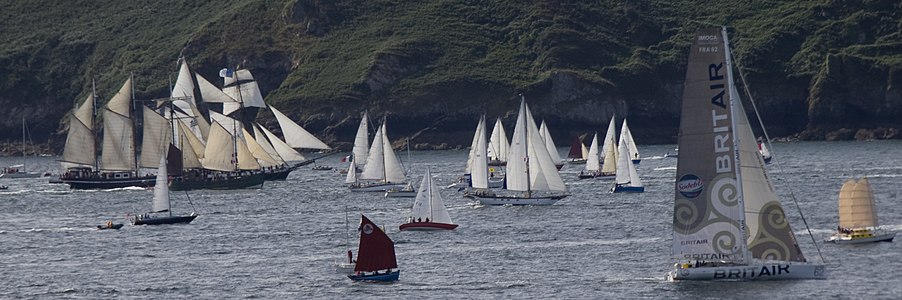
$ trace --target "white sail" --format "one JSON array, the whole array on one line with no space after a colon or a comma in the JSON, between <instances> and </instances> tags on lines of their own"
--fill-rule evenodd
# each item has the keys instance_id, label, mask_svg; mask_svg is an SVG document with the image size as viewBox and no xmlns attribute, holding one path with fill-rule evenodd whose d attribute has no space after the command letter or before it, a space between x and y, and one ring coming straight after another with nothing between
<instances>
[{"instance_id":1,"label":"white sail","mask_svg":"<svg viewBox=\"0 0 902 300\"><path fill-rule=\"evenodd\" d=\"M205 145L192 131L188 130L187 126L181 123L179 124L180 132L180 139L184 139L190 146L191 150L193 150L194 156L200 159L204 158ZM185 148L190 147L186 145L182 149L184 153ZM185 166L187 169L187 164Z\"/></svg>"},{"instance_id":2,"label":"white sail","mask_svg":"<svg viewBox=\"0 0 902 300\"><path fill-rule=\"evenodd\" d=\"M489 159L506 163L510 147L510 144L500 118L497 118L489 142L489 146L487 150L488 156Z\"/></svg>"},{"instance_id":3,"label":"white sail","mask_svg":"<svg viewBox=\"0 0 902 300\"><path fill-rule=\"evenodd\" d=\"M86 166L93 167L96 160L96 150L94 129L94 93L92 92L76 111L69 117L69 126L62 158L63 165L67 165Z\"/></svg>"},{"instance_id":4,"label":"white sail","mask_svg":"<svg viewBox=\"0 0 902 300\"><path fill-rule=\"evenodd\" d=\"M345 183L356 183L357 181L357 172L354 172L353 169L355 166L354 157L352 157L350 161L349 170L346 176Z\"/></svg>"},{"instance_id":5,"label":"white sail","mask_svg":"<svg viewBox=\"0 0 902 300\"><path fill-rule=\"evenodd\" d=\"M431 173L428 168L418 190L414 204L411 210L411 217L415 220L426 220L427 218L432 222L436 223L453 224L449 214L445 207L440 193L440 189L435 185L432 179Z\"/></svg>"},{"instance_id":6,"label":"white sail","mask_svg":"<svg viewBox=\"0 0 902 300\"><path fill-rule=\"evenodd\" d=\"M360 178L367 180L378 180L387 182L400 183L405 181L403 169L389 142L386 132L386 126L384 122L377 131L374 137L373 143L369 150L369 155L365 166Z\"/></svg>"},{"instance_id":7,"label":"white sail","mask_svg":"<svg viewBox=\"0 0 902 300\"><path fill-rule=\"evenodd\" d=\"M195 78L197 79L199 90L202 96L203 101L207 103L235 103L237 106L238 100L228 95L211 83L199 74L195 74Z\"/></svg>"},{"instance_id":8,"label":"white sail","mask_svg":"<svg viewBox=\"0 0 902 300\"><path fill-rule=\"evenodd\" d=\"M863 178L859 181L852 179L846 181L843 185L840 192L838 205L839 215L839 227L850 229L874 227L880 226L877 220L876 207L872 191L870 188L867 178Z\"/></svg>"},{"instance_id":9,"label":"white sail","mask_svg":"<svg viewBox=\"0 0 902 300\"><path fill-rule=\"evenodd\" d=\"M133 125L131 120L127 117L105 109L103 122L104 128L101 167L102 170L115 171L121 171L134 170L135 166L134 146L133 141Z\"/></svg>"},{"instance_id":10,"label":"white sail","mask_svg":"<svg viewBox=\"0 0 902 300\"><path fill-rule=\"evenodd\" d=\"M556 164L561 164L561 159L558 150L552 138L546 122L543 121L539 130L540 135L545 145L553 163Z\"/></svg>"},{"instance_id":11,"label":"white sail","mask_svg":"<svg viewBox=\"0 0 902 300\"><path fill-rule=\"evenodd\" d=\"M527 131L527 119L525 100L521 102L511 141L506 168L506 189L516 191L529 191L529 178L527 162L527 146L528 142Z\"/></svg>"},{"instance_id":12,"label":"white sail","mask_svg":"<svg viewBox=\"0 0 902 300\"><path fill-rule=\"evenodd\" d=\"M193 135L183 124L179 124L180 128L183 130L179 132L179 140L182 146L182 161L184 169L198 169L203 167L198 156L198 151L201 151L199 155L203 155L203 145L199 150L194 148L194 143L191 142L191 138ZM198 139L195 136L194 139Z\"/></svg>"},{"instance_id":13,"label":"white sail","mask_svg":"<svg viewBox=\"0 0 902 300\"><path fill-rule=\"evenodd\" d=\"M258 129L261 125L256 123L252 127L254 134L254 139L262 148L267 154L280 164L284 164L285 160L280 156L273 146L266 137L263 132Z\"/></svg>"},{"instance_id":14,"label":"white sail","mask_svg":"<svg viewBox=\"0 0 902 300\"><path fill-rule=\"evenodd\" d=\"M546 126L546 135L547 139L542 139L541 135L527 104L524 102L527 116L526 124L528 129L527 136L529 140L528 145L529 146L528 153L529 173L531 182L531 190L536 191L551 191L566 192L566 187L557 169L557 164L562 163L558 154L554 160L551 152L557 154L557 150L554 146L549 133L548 135ZM553 151L549 149L549 145L547 141L551 141L551 147Z\"/></svg>"},{"instance_id":15,"label":"white sail","mask_svg":"<svg viewBox=\"0 0 902 300\"><path fill-rule=\"evenodd\" d=\"M277 120L281 128L287 144L294 148L317 149L330 150L331 148L285 115L273 106L269 106L270 109L276 117Z\"/></svg>"},{"instance_id":16,"label":"white sail","mask_svg":"<svg viewBox=\"0 0 902 300\"><path fill-rule=\"evenodd\" d=\"M488 187L487 145L485 115L483 115L478 123L470 153L471 157L468 161L467 172L471 177L471 184L473 188L482 189L487 189Z\"/></svg>"},{"instance_id":17,"label":"white sail","mask_svg":"<svg viewBox=\"0 0 902 300\"><path fill-rule=\"evenodd\" d=\"M616 172L617 168L618 153L617 144L615 119L613 115L606 133L602 148L604 158L601 171L604 173L608 174Z\"/></svg>"},{"instance_id":18,"label":"white sail","mask_svg":"<svg viewBox=\"0 0 902 300\"><path fill-rule=\"evenodd\" d=\"M525 101L521 102L507 163L507 189L515 191L566 191L566 188L542 138Z\"/></svg>"},{"instance_id":19,"label":"white sail","mask_svg":"<svg viewBox=\"0 0 902 300\"><path fill-rule=\"evenodd\" d=\"M214 111L210 111L209 113L212 120L219 123L228 133L232 135L236 135L240 130L242 126L240 122L232 118Z\"/></svg>"},{"instance_id":20,"label":"white sail","mask_svg":"<svg viewBox=\"0 0 902 300\"><path fill-rule=\"evenodd\" d=\"M393 149L387 134L387 130L385 122L383 122L382 127L383 152L384 158L385 178L386 182L401 183L406 181L404 170L398 158Z\"/></svg>"},{"instance_id":21,"label":"white sail","mask_svg":"<svg viewBox=\"0 0 902 300\"><path fill-rule=\"evenodd\" d=\"M643 186L641 180L638 175L635 166L627 155L620 155L618 158L615 182L616 184L625 185L632 187L639 187ZM628 128L625 123L621 130L619 145L619 153L630 153L630 144L628 140Z\"/></svg>"},{"instance_id":22,"label":"white sail","mask_svg":"<svg viewBox=\"0 0 902 300\"><path fill-rule=\"evenodd\" d=\"M132 84L132 80L133 79L129 78L115 95L109 101L106 105L106 109L113 112L118 114L127 118L131 118L131 100L133 89Z\"/></svg>"},{"instance_id":23,"label":"white sail","mask_svg":"<svg viewBox=\"0 0 902 300\"><path fill-rule=\"evenodd\" d=\"M266 105L258 85L249 70L241 69L234 72L232 77L224 77L224 87L222 91L234 99L238 100L240 104L236 102L227 102L223 103L223 114L227 115L235 111L241 107L254 107L265 108Z\"/></svg>"},{"instance_id":24,"label":"white sail","mask_svg":"<svg viewBox=\"0 0 902 300\"><path fill-rule=\"evenodd\" d=\"M140 166L146 168L153 168L157 167L157 163L156 158L161 156L168 150L168 146L172 140L172 136L169 121L148 107L142 105L144 115L142 144L141 149L141 153Z\"/></svg>"},{"instance_id":25,"label":"white sail","mask_svg":"<svg viewBox=\"0 0 902 300\"><path fill-rule=\"evenodd\" d=\"M589 150L588 149L584 144L580 143L581 149L581 150L582 159L587 159L589 154Z\"/></svg>"},{"instance_id":26,"label":"white sail","mask_svg":"<svg viewBox=\"0 0 902 300\"><path fill-rule=\"evenodd\" d=\"M158 166L158 171L154 188L154 196L152 206L152 212L165 212L170 210L170 202L168 182L168 174L165 155L160 158Z\"/></svg>"},{"instance_id":27,"label":"white sail","mask_svg":"<svg viewBox=\"0 0 902 300\"><path fill-rule=\"evenodd\" d=\"M585 169L590 172L596 172L600 170L599 150L598 141L598 135L596 131L591 142L587 157Z\"/></svg>"},{"instance_id":28,"label":"white sail","mask_svg":"<svg viewBox=\"0 0 902 300\"><path fill-rule=\"evenodd\" d=\"M621 140L622 140L628 143L628 150L629 148L628 156L629 160L628 161L640 159L638 151L634 140L630 130L629 129L625 118L623 121L621 132ZM619 154L624 152L618 150ZM626 128L625 130L622 128Z\"/></svg>"},{"instance_id":29,"label":"white sail","mask_svg":"<svg viewBox=\"0 0 902 300\"><path fill-rule=\"evenodd\" d=\"M212 121L210 135L205 148L204 157L202 163L205 168L213 170L226 171L232 171L236 170L235 158L237 160L237 154L235 150L235 142L231 134L217 121Z\"/></svg>"},{"instance_id":30,"label":"white sail","mask_svg":"<svg viewBox=\"0 0 902 300\"><path fill-rule=\"evenodd\" d=\"M274 149L282 159L286 162L298 162L305 161L306 158L284 142L271 132L264 127L260 126L259 125L259 129L262 130L270 142Z\"/></svg>"},{"instance_id":31,"label":"white sail","mask_svg":"<svg viewBox=\"0 0 902 300\"><path fill-rule=\"evenodd\" d=\"M271 156L250 134L246 129L242 128L242 132L247 145L246 145L253 157L257 159L257 161L261 167L271 167L281 165L281 163Z\"/></svg>"},{"instance_id":32,"label":"white sail","mask_svg":"<svg viewBox=\"0 0 902 300\"><path fill-rule=\"evenodd\" d=\"M243 133L239 133L235 138L235 142L237 150L237 163L238 169L243 170L256 170L261 168L261 165L259 164L250 150L248 146L248 142ZM242 127L240 131L246 132Z\"/></svg>"},{"instance_id":33,"label":"white sail","mask_svg":"<svg viewBox=\"0 0 902 300\"><path fill-rule=\"evenodd\" d=\"M366 158L368 157L368 149L369 145L368 132L368 117L367 113L364 113L357 131L352 152L356 162L358 165L355 167L362 169L366 162ZM348 170L354 170L353 168Z\"/></svg>"}]
</instances>

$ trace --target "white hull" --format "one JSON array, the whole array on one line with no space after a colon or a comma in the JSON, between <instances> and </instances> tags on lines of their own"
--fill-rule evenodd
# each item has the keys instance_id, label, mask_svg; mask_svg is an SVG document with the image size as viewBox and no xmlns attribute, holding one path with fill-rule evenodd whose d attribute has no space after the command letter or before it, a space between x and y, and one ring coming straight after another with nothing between
<instances>
[{"instance_id":1,"label":"white hull","mask_svg":"<svg viewBox=\"0 0 902 300\"><path fill-rule=\"evenodd\" d=\"M355 263L341 262L335 262L334 264L336 272L346 274L353 274L355 269L356 265Z\"/></svg>"},{"instance_id":2,"label":"white hull","mask_svg":"<svg viewBox=\"0 0 902 300\"><path fill-rule=\"evenodd\" d=\"M552 205L561 199L567 196L566 194L562 195L538 196L533 196L528 198L519 196L482 195L475 193L468 193L464 195L476 200L484 205L530 205L543 206Z\"/></svg>"},{"instance_id":3,"label":"white hull","mask_svg":"<svg viewBox=\"0 0 902 300\"><path fill-rule=\"evenodd\" d=\"M373 184L364 184L357 186L349 186L351 192L385 192L390 189L402 189L408 185L405 183L377 183Z\"/></svg>"},{"instance_id":4,"label":"white hull","mask_svg":"<svg viewBox=\"0 0 902 300\"><path fill-rule=\"evenodd\" d=\"M668 281L685 280L727 280L731 281L754 280L787 280L810 279L826 279L826 266L821 264L801 264L767 263L765 264L743 266L729 266L684 268L678 264L669 272L665 276Z\"/></svg>"},{"instance_id":5,"label":"white hull","mask_svg":"<svg viewBox=\"0 0 902 300\"><path fill-rule=\"evenodd\" d=\"M37 178L42 176L42 174L36 173L2 173L4 174L0 174L0 178L9 178L13 179L24 178Z\"/></svg>"},{"instance_id":6,"label":"white hull","mask_svg":"<svg viewBox=\"0 0 902 300\"><path fill-rule=\"evenodd\" d=\"M861 238L850 238L846 235L835 235L830 238L827 242L833 242L837 244L853 244L868 243L886 241L891 242L894 238L897 233L893 232L892 233L888 233L876 235L871 237Z\"/></svg>"}]
</instances>

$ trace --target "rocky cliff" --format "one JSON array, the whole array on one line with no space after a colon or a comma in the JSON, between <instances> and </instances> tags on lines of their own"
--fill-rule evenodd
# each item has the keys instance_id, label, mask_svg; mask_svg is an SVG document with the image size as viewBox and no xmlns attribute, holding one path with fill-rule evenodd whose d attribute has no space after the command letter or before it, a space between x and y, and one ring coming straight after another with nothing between
<instances>
[{"instance_id":1,"label":"rocky cliff","mask_svg":"<svg viewBox=\"0 0 902 300\"><path fill-rule=\"evenodd\" d=\"M20 140L21 116L26 118L35 141L48 141L58 150L65 138L65 115L90 92L93 80L104 103L131 73L135 75L138 100L165 97L175 75L177 58L185 57L196 71L212 80L224 66L248 68L254 73L268 101L334 146L348 146L363 110L375 118L386 117L391 137L400 146L408 137L416 148L445 148L467 146L480 114L512 123L520 93L526 97L536 117L547 121L560 142L567 136L605 130L610 117L627 118L639 143L675 143L685 61L691 33L699 26L726 25L730 30L735 57L743 75L742 88L748 88L771 135L796 139L896 139L902 124L902 3L888 0L743 2L603 1L426 1L294 0L261 2L248 0L171 2L65 1L36 0L11 2L0 13L0 75L0 112L9 117L0 119L0 140ZM272 116L262 112L257 118L271 124Z\"/></svg>"}]
</instances>

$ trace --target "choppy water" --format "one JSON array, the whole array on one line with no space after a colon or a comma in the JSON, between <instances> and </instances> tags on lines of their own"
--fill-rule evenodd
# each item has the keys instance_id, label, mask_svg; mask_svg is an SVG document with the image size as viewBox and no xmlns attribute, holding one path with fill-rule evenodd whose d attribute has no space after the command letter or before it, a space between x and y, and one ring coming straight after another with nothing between
<instances>
[{"instance_id":1,"label":"choppy water","mask_svg":"<svg viewBox=\"0 0 902 300\"><path fill-rule=\"evenodd\" d=\"M65 185L49 185L46 179L0 180L9 190L0 192L0 298L188 298L412 298L754 298L899 298L902 292L897 275L902 271L902 256L898 242L848 246L821 243L837 225L836 201L842 181L852 176L869 176L876 198L882 225L902 232L902 159L902 141L814 142L775 144L773 150L784 169L769 165L805 255L819 261L817 251L788 195L791 186L828 264L829 280L766 282L665 282L663 274L670 268L670 227L676 159L661 157L675 146L639 146L644 159L638 169L646 185L645 194L609 194L610 181L578 181L575 176L581 166L565 166L562 173L573 195L550 207L477 207L451 189L442 192L452 217L461 226L452 232L398 232L412 202L410 198L384 198L379 194L352 194L342 185L343 177L336 172L297 170L284 182L267 183L263 190L190 192L191 200L201 216L191 225L149 226L126 226L120 231L98 231L92 228L109 219L125 224L124 213L149 210L152 191L137 189L97 191L69 191ZM384 225L395 244L402 280L393 284L354 283L332 269L333 260L345 258L345 206L352 212L352 229L362 211L375 222ZM463 169L467 151L412 152L415 177L419 180L424 166L429 164L440 185L450 183ZM41 171L56 169L54 158L31 158L29 164ZM190 207L184 194L173 194L175 212L189 213ZM20 158L0 158L0 165L20 163ZM321 163L339 166L336 155Z\"/></svg>"}]
</instances>

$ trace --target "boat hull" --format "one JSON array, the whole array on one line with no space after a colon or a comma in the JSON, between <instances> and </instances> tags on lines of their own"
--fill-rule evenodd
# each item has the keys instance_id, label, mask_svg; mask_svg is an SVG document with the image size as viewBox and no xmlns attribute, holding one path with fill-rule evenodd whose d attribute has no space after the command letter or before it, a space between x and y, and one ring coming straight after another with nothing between
<instances>
[{"instance_id":1,"label":"boat hull","mask_svg":"<svg viewBox=\"0 0 902 300\"><path fill-rule=\"evenodd\" d=\"M549 206L570 195L530 196L532 197L525 197L513 195L496 195L488 194L484 195L479 193L467 193L465 196L476 200L483 205L514 205L518 206L523 205Z\"/></svg>"},{"instance_id":2,"label":"boat hull","mask_svg":"<svg viewBox=\"0 0 902 300\"><path fill-rule=\"evenodd\" d=\"M272 172L264 173L264 180L272 181L279 180L286 180L288 176L292 171L293 170L289 168L285 168L287 169L274 171Z\"/></svg>"},{"instance_id":3,"label":"boat hull","mask_svg":"<svg viewBox=\"0 0 902 300\"><path fill-rule=\"evenodd\" d=\"M104 230L113 229L117 230L122 228L125 225L120 223L118 224L113 224L111 227L106 225L97 225L97 229L100 230Z\"/></svg>"},{"instance_id":4,"label":"boat hull","mask_svg":"<svg viewBox=\"0 0 902 300\"><path fill-rule=\"evenodd\" d=\"M2 173L4 174L0 174L0 178L20 179L23 178L37 178L42 176L42 174L36 173Z\"/></svg>"},{"instance_id":5,"label":"boat hull","mask_svg":"<svg viewBox=\"0 0 902 300\"><path fill-rule=\"evenodd\" d=\"M336 272L341 273L348 275L354 274L354 270L356 266L356 263L342 262L335 262L334 264Z\"/></svg>"},{"instance_id":6,"label":"boat hull","mask_svg":"<svg viewBox=\"0 0 902 300\"><path fill-rule=\"evenodd\" d=\"M170 190L175 191L180 191L201 189L222 190L238 189L261 188L265 180L264 174L254 174L247 176L233 177L225 179L213 180L204 179L200 180L186 180L182 178L177 178L170 183Z\"/></svg>"},{"instance_id":7,"label":"boat hull","mask_svg":"<svg viewBox=\"0 0 902 300\"><path fill-rule=\"evenodd\" d=\"M137 218L133 220L133 225L155 225L174 224L189 223L193 221L198 215L190 215L188 216L169 216L163 217L141 218Z\"/></svg>"},{"instance_id":8,"label":"boat hull","mask_svg":"<svg viewBox=\"0 0 902 300\"><path fill-rule=\"evenodd\" d=\"M837 244L859 244L863 243L884 242L892 242L896 234L897 233L893 232L889 233L875 235L870 237L858 238L845 238L840 235L835 235L830 238L827 242L833 242Z\"/></svg>"},{"instance_id":9,"label":"boat hull","mask_svg":"<svg viewBox=\"0 0 902 300\"><path fill-rule=\"evenodd\" d=\"M388 190L387 192L386 190L384 197L389 198L407 198L416 197L417 193L416 191L402 191Z\"/></svg>"},{"instance_id":10,"label":"boat hull","mask_svg":"<svg viewBox=\"0 0 902 300\"><path fill-rule=\"evenodd\" d=\"M787 280L810 279L826 279L826 266L821 264L789 264L770 263L766 264L743 266L729 266L685 268L678 264L669 272L665 276L668 281L687 280L715 280L719 281L723 280L732 281L757 280Z\"/></svg>"},{"instance_id":11,"label":"boat hull","mask_svg":"<svg viewBox=\"0 0 902 300\"><path fill-rule=\"evenodd\" d=\"M452 230L458 227L460 225L456 224L437 223L429 222L415 222L403 224L399 226L399 230L404 231L425 231L448 230Z\"/></svg>"},{"instance_id":12,"label":"boat hull","mask_svg":"<svg viewBox=\"0 0 902 300\"><path fill-rule=\"evenodd\" d=\"M586 173L580 172L582 173L578 174L578 179L612 179L616 177L616 175L614 174L600 174Z\"/></svg>"},{"instance_id":13,"label":"boat hull","mask_svg":"<svg viewBox=\"0 0 902 300\"><path fill-rule=\"evenodd\" d=\"M351 192L385 192L391 189L402 189L408 185L405 183L378 183L374 184L368 184L357 186L349 186Z\"/></svg>"},{"instance_id":14,"label":"boat hull","mask_svg":"<svg viewBox=\"0 0 902 300\"><path fill-rule=\"evenodd\" d=\"M141 177L122 179L90 179L84 178L60 179L61 182L69 185L71 189L109 189L131 187L153 187L155 184L156 176L146 176Z\"/></svg>"},{"instance_id":15,"label":"boat hull","mask_svg":"<svg viewBox=\"0 0 902 300\"><path fill-rule=\"evenodd\" d=\"M348 278L355 281L362 281L381 282L385 282L398 281L400 272L398 269L387 274L359 274L361 275L354 274L348 275Z\"/></svg>"},{"instance_id":16,"label":"boat hull","mask_svg":"<svg viewBox=\"0 0 902 300\"><path fill-rule=\"evenodd\" d=\"M631 160L633 164L639 164L641 163L641 159L633 159Z\"/></svg>"},{"instance_id":17,"label":"boat hull","mask_svg":"<svg viewBox=\"0 0 902 300\"><path fill-rule=\"evenodd\" d=\"M616 186L612 188L611 192L614 193L643 193L644 191L644 186L634 187L636 186L626 186L616 185Z\"/></svg>"}]
</instances>

